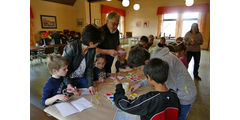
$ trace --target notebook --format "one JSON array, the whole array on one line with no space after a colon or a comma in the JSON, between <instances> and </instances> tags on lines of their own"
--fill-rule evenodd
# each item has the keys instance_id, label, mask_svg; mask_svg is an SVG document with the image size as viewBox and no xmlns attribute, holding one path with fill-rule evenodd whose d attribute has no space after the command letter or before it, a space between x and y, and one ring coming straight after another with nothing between
<instances>
[{"instance_id":1,"label":"notebook","mask_svg":"<svg viewBox=\"0 0 240 120\"><path fill-rule=\"evenodd\" d=\"M63 117L65 117L75 113L83 111L85 109L89 108L93 106L91 102L90 102L86 99L83 97L80 98L80 99L70 102L64 102L56 104L55 105L56 107Z\"/></svg>"}]
</instances>

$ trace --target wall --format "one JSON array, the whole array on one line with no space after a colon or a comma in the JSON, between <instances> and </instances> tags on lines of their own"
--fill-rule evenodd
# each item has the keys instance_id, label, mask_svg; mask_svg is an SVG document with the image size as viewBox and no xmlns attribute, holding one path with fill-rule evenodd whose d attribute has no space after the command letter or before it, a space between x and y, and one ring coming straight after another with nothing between
<instances>
[{"instance_id":1,"label":"wall","mask_svg":"<svg viewBox=\"0 0 240 120\"><path fill-rule=\"evenodd\" d=\"M30 5L32 9L34 17L32 21L33 21L33 31L34 39L37 41L41 40L40 39L39 32L42 31L63 31L64 29L73 30L79 32L81 32L85 25L87 25L86 21L88 16L86 15L87 13L85 5L89 3L85 0L77 0L74 5L75 6L71 6L58 3L45 1L41 0L31 0L30 3ZM43 29L41 28L41 24L40 15L45 15L56 16L57 22L57 29ZM78 18L82 18L83 20L83 26L81 27L77 26L77 20Z\"/></svg>"},{"instance_id":2,"label":"wall","mask_svg":"<svg viewBox=\"0 0 240 120\"><path fill-rule=\"evenodd\" d=\"M99 19L101 20L101 4L117 8L125 10L126 8L122 6L121 2L117 0L114 0L110 2L106 1L102 2L97 2L91 3L91 9L92 13L91 17L92 15L91 23L94 23L94 19ZM101 23L101 21L99 22Z\"/></svg>"},{"instance_id":3,"label":"wall","mask_svg":"<svg viewBox=\"0 0 240 120\"><path fill-rule=\"evenodd\" d=\"M41 0L30 0L30 5L32 9L34 17L31 21L33 22L32 29L34 40L32 41L39 41L40 39L39 32L42 31L63 31L64 29L73 30L80 32L82 32L83 28L88 24L90 24L89 5L89 3L85 0L76 0L75 4L72 6L62 4L58 3L45 1ZM102 4L122 9L126 8L122 7L121 2L116 0L115 0L111 2L104 1L106 2L97 2L91 3L91 23L94 23L94 19L98 19L101 20L101 4ZM40 15L45 15L56 16L57 22L57 29L42 29L41 26ZM82 19L83 21L83 26L77 26L77 19ZM32 43L33 46L36 43Z\"/></svg>"},{"instance_id":4,"label":"wall","mask_svg":"<svg viewBox=\"0 0 240 120\"><path fill-rule=\"evenodd\" d=\"M126 12L126 23L127 23L126 27L126 31L129 32L133 32L133 36L139 36L153 34L155 37L157 34L157 8L161 6L168 6L185 5L183 0L170 0L172 1L166 0L142 0L132 1L130 0L130 6L127 7ZM141 21L143 24L143 21L149 21L149 27L147 28L143 28L143 26L139 27L136 27L136 23L137 21ZM133 6L135 2L136 3L140 4L140 10L136 11L133 10ZM194 0L196 1L195 4L204 3L210 3L210 1L208 0L197 0L199 1Z\"/></svg>"},{"instance_id":5,"label":"wall","mask_svg":"<svg viewBox=\"0 0 240 120\"><path fill-rule=\"evenodd\" d=\"M153 34L155 37L157 34L157 24L158 26L157 17L157 8L161 6L172 6L185 5L184 0L142 0L130 0L130 5L127 7L126 12L126 32L132 32L132 34L134 37L138 37L144 35L149 36L147 35ZM141 27L136 27L136 23L137 21L141 21L142 25L143 23L145 21L149 21L149 27L147 28L142 26L141 24ZM195 0L195 2L194 4L206 3L210 3L210 0ZM140 4L140 10L136 11L133 10L133 6L135 2L136 3ZM209 37L206 41L202 47L202 48L207 49L208 49L208 47L210 36ZM210 27L210 15L208 15L207 18L207 27L205 28L209 29Z\"/></svg>"}]
</instances>

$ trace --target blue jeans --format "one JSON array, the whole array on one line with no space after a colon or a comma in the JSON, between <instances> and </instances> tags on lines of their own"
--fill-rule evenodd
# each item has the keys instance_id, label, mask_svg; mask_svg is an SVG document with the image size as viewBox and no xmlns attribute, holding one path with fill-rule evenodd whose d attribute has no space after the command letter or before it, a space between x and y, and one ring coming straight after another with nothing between
<instances>
[{"instance_id":1,"label":"blue jeans","mask_svg":"<svg viewBox=\"0 0 240 120\"><path fill-rule=\"evenodd\" d=\"M74 78L73 81L73 85L77 87L78 88L87 88L87 82L86 78L82 77L80 78Z\"/></svg>"},{"instance_id":2,"label":"blue jeans","mask_svg":"<svg viewBox=\"0 0 240 120\"><path fill-rule=\"evenodd\" d=\"M179 116L178 115L178 120L186 120L188 114L192 106L192 104L188 104L190 105L181 105L181 112Z\"/></svg>"}]
</instances>

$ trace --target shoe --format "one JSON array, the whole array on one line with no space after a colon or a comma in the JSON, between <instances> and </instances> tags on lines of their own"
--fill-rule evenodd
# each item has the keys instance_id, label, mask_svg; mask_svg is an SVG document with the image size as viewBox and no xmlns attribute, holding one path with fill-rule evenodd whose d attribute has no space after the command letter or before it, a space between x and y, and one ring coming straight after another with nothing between
<instances>
[{"instance_id":1,"label":"shoe","mask_svg":"<svg viewBox=\"0 0 240 120\"><path fill-rule=\"evenodd\" d=\"M197 75L198 76L194 76L195 80L197 80L201 81L201 78Z\"/></svg>"}]
</instances>

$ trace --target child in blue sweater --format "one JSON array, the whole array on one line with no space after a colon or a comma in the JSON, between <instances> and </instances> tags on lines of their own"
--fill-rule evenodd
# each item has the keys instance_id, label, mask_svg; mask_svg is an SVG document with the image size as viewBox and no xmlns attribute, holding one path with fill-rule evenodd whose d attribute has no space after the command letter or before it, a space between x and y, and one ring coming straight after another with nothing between
<instances>
[{"instance_id":1,"label":"child in blue sweater","mask_svg":"<svg viewBox=\"0 0 240 120\"><path fill-rule=\"evenodd\" d=\"M58 101L65 101L69 100L69 98L68 96L63 94L63 90L67 88L63 80L63 76L65 76L68 70L68 64L67 60L60 55L54 54L49 54L47 60L47 66L49 70L49 71L52 76L48 79L43 88L42 100L42 104L43 106L47 106L52 104Z\"/></svg>"}]
</instances>

